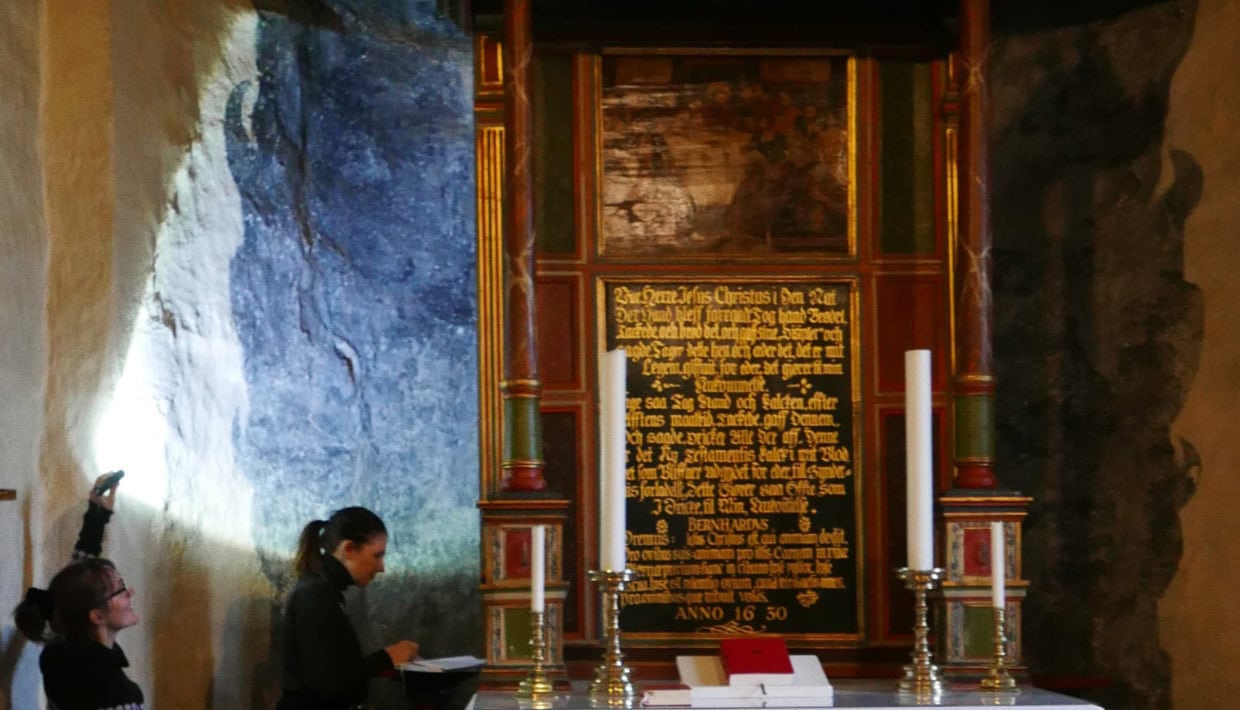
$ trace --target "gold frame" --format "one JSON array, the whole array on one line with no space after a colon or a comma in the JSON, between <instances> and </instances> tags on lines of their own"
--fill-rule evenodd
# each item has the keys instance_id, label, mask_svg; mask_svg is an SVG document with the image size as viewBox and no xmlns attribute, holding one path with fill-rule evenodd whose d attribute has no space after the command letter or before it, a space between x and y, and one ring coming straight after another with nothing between
<instances>
[{"instance_id":1,"label":"gold frame","mask_svg":"<svg viewBox=\"0 0 1240 710\"><path fill-rule=\"evenodd\" d=\"M858 245L858 101L857 58L853 52L827 49L754 49L680 48L637 48L611 47L592 55L592 142L593 155L589 156L593 166L593 232L590 241L593 257L606 262L623 263L656 260L681 263L716 261L721 257L731 260L750 262L814 261L831 263L854 262L859 258ZM846 250L842 252L811 251L777 252L769 251L750 253L740 251L675 254L609 254L604 248L603 194L604 188L603 148L602 59L608 56L644 56L719 56L789 58L846 58L846 102L847 144Z\"/></svg>"},{"instance_id":2,"label":"gold frame","mask_svg":"<svg viewBox=\"0 0 1240 710\"><path fill-rule=\"evenodd\" d=\"M856 633L808 633L782 634L783 638L808 645L819 644L838 647L853 647L867 639L866 577L867 517L865 513L866 486L865 461L861 455L863 448L865 420L861 399L862 385L861 381L863 330L860 326L862 276L854 274L757 275L738 277L700 274L673 276L599 275L595 277L594 291L596 302L596 352L604 352L607 346L607 288L619 284L681 284L702 283L727 285L736 284L818 284L845 285L849 288L848 305L850 322L849 345L853 350L849 363L852 414L851 449L852 455L853 499L852 504L855 526L850 544L855 565ZM628 644L662 645L711 646L727 633L706 634L626 632L623 637Z\"/></svg>"}]
</instances>

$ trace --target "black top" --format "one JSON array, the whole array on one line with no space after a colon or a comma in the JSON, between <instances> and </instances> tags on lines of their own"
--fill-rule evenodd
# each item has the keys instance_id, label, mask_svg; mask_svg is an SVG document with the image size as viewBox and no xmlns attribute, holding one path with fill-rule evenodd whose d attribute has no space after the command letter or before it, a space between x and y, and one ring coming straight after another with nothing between
<instances>
[{"instance_id":1,"label":"black top","mask_svg":"<svg viewBox=\"0 0 1240 710\"><path fill-rule=\"evenodd\" d=\"M335 710L352 707L365 702L369 678L394 668L391 659L383 649L364 656L357 636L344 611L344 590L353 583L351 575L334 556L325 555L321 573L306 575L299 579L287 602L282 632L283 648L282 695L278 710L308 709L319 710Z\"/></svg>"},{"instance_id":2,"label":"black top","mask_svg":"<svg viewBox=\"0 0 1240 710\"><path fill-rule=\"evenodd\" d=\"M83 521L73 553L73 560L100 556L105 527L112 515L112 511L91 500L83 517Z\"/></svg>"},{"instance_id":3,"label":"black top","mask_svg":"<svg viewBox=\"0 0 1240 710\"><path fill-rule=\"evenodd\" d=\"M45 691L52 710L143 710L144 697L140 687L127 677L124 671L129 663L119 644L109 648L93 639L59 639L48 643L40 656L39 662ZM99 556L105 525L113 513L92 501L86 513L73 554L74 559Z\"/></svg>"},{"instance_id":4,"label":"black top","mask_svg":"<svg viewBox=\"0 0 1240 710\"><path fill-rule=\"evenodd\" d=\"M45 689L52 710L142 710L144 699L141 689L126 676L123 669L129 666L127 659L119 644L109 648L93 640L69 639L48 644L40 657L39 665L43 675Z\"/></svg>"}]
</instances>

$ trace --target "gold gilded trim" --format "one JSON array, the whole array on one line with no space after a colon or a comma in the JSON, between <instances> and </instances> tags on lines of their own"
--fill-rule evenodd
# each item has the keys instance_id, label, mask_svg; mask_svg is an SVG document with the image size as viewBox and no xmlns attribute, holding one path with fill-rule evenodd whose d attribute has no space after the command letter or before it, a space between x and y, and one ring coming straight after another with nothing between
<instances>
[{"instance_id":1,"label":"gold gilded trim","mask_svg":"<svg viewBox=\"0 0 1240 710\"><path fill-rule=\"evenodd\" d=\"M949 291L948 295L950 307L948 315L950 343L951 373L957 373L956 352L957 335L956 329L955 255L959 236L958 155L958 128L948 127L945 131L945 161L946 203L945 207L947 235L947 271Z\"/></svg>"},{"instance_id":2,"label":"gold gilded trim","mask_svg":"<svg viewBox=\"0 0 1240 710\"><path fill-rule=\"evenodd\" d=\"M504 130L503 126L480 126L476 133L477 203L478 330L479 376L479 431L481 494L484 499L500 489L504 417L499 384L503 371L504 336L503 327L503 206Z\"/></svg>"},{"instance_id":3,"label":"gold gilded trim","mask_svg":"<svg viewBox=\"0 0 1240 710\"><path fill-rule=\"evenodd\" d=\"M847 233L849 257L858 257L857 235L858 231L857 176L857 133L858 129L857 118L857 79L856 56L849 56L847 62L847 119L849 139L848 152L848 182L847 199L848 221Z\"/></svg>"}]
</instances>

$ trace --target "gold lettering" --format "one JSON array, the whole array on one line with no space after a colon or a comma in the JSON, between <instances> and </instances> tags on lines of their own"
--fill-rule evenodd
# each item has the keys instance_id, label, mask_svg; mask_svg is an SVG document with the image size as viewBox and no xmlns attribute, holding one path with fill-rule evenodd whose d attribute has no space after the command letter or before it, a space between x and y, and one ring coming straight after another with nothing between
<instances>
[{"instance_id":1,"label":"gold lettering","mask_svg":"<svg viewBox=\"0 0 1240 710\"><path fill-rule=\"evenodd\" d=\"M609 346L625 348L630 360L626 421L628 495L631 502L628 564L639 575L622 596L625 604L666 606L666 616L689 631L734 622L773 632L798 629L798 613L806 608L799 593L848 593L856 586L855 565L834 564L851 558L857 493L853 473L855 385L850 361L857 339L851 324L851 285L736 282L720 283L609 284Z\"/></svg>"}]
</instances>

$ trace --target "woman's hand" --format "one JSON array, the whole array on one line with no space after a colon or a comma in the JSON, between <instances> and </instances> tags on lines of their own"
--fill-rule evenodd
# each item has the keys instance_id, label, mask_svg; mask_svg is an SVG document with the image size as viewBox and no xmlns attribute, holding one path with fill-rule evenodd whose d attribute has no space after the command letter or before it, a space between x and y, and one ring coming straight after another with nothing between
<instances>
[{"instance_id":1,"label":"woman's hand","mask_svg":"<svg viewBox=\"0 0 1240 710\"><path fill-rule=\"evenodd\" d=\"M98 487L110 476L114 474L110 472L101 475L97 478L91 488L89 496L89 500L99 505L109 511L113 510L116 493L119 486L119 481L111 486L102 494L97 494Z\"/></svg>"},{"instance_id":2,"label":"woman's hand","mask_svg":"<svg viewBox=\"0 0 1240 710\"><path fill-rule=\"evenodd\" d=\"M419 645L415 642L407 640L402 640L385 648L395 667L413 660L417 656Z\"/></svg>"}]
</instances>

